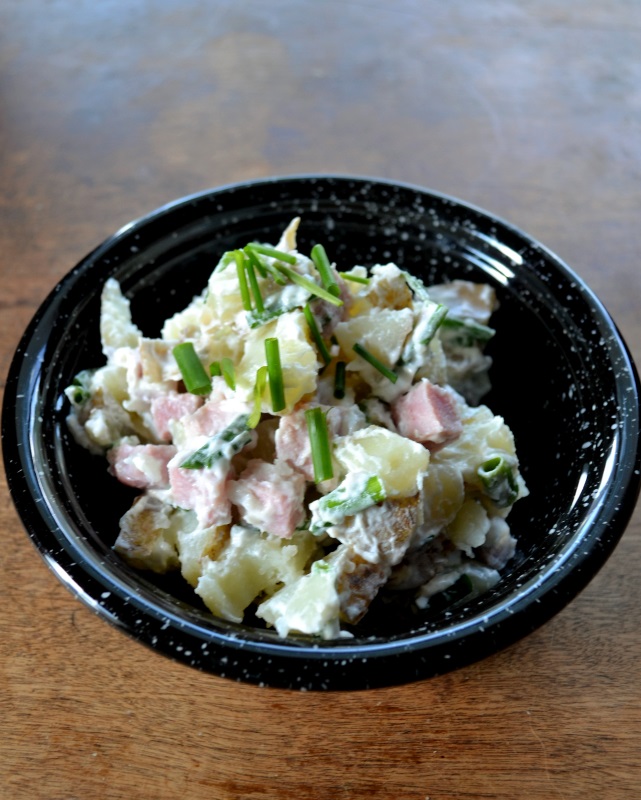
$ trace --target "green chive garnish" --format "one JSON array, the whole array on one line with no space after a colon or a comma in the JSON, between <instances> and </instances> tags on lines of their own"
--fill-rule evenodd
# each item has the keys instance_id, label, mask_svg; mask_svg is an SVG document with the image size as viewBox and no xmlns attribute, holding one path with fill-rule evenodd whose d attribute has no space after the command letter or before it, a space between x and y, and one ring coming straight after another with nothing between
<instances>
[{"instance_id":1,"label":"green chive garnish","mask_svg":"<svg viewBox=\"0 0 641 800\"><path fill-rule=\"evenodd\" d=\"M268 263L264 265L266 270L277 284L282 286L286 285L287 281L283 275L275 265Z\"/></svg>"},{"instance_id":2,"label":"green chive garnish","mask_svg":"<svg viewBox=\"0 0 641 800\"><path fill-rule=\"evenodd\" d=\"M276 268L291 281L304 288L310 293L337 306L343 306L343 301L331 293L308 278L301 275L285 265L279 264Z\"/></svg>"},{"instance_id":3,"label":"green chive garnish","mask_svg":"<svg viewBox=\"0 0 641 800\"><path fill-rule=\"evenodd\" d=\"M286 281L283 276L273 264L262 262L257 253L253 250L251 245L247 245L244 250L248 257L262 276L266 277L268 273L278 285L286 285Z\"/></svg>"},{"instance_id":4,"label":"green chive garnish","mask_svg":"<svg viewBox=\"0 0 641 800\"><path fill-rule=\"evenodd\" d=\"M353 344L353 350L366 361L370 364L393 383L396 383L398 376L377 358L358 343Z\"/></svg>"},{"instance_id":5,"label":"green chive garnish","mask_svg":"<svg viewBox=\"0 0 641 800\"><path fill-rule=\"evenodd\" d=\"M448 308L442 304L436 304L428 321L421 344L425 345L429 344L434 337L439 327L443 324L448 313Z\"/></svg>"},{"instance_id":6,"label":"green chive garnish","mask_svg":"<svg viewBox=\"0 0 641 800\"><path fill-rule=\"evenodd\" d=\"M236 386L234 365L232 361L228 356L221 359L221 369L222 375L227 385L230 389L235 390Z\"/></svg>"},{"instance_id":7,"label":"green chive garnish","mask_svg":"<svg viewBox=\"0 0 641 800\"><path fill-rule=\"evenodd\" d=\"M511 506L518 497L518 485L512 468L508 461L501 455L497 455L484 462L477 470L485 494L499 506L503 508Z\"/></svg>"},{"instance_id":8,"label":"green chive garnish","mask_svg":"<svg viewBox=\"0 0 641 800\"><path fill-rule=\"evenodd\" d=\"M252 262L249 259L245 265L248 280L254 300L255 309L258 314L262 314L264 311L264 305L254 266Z\"/></svg>"},{"instance_id":9,"label":"green chive garnish","mask_svg":"<svg viewBox=\"0 0 641 800\"><path fill-rule=\"evenodd\" d=\"M315 244L311 251L311 258L320 276L323 285L325 289L336 297L340 297L340 290L334 279L330 263L323 245Z\"/></svg>"},{"instance_id":10,"label":"green chive garnish","mask_svg":"<svg viewBox=\"0 0 641 800\"><path fill-rule=\"evenodd\" d=\"M447 337L447 341L458 346L466 347L470 347L488 342L495 334L494 329L470 319L463 319L449 315L442 321L443 331L443 335Z\"/></svg>"},{"instance_id":11,"label":"green chive garnish","mask_svg":"<svg viewBox=\"0 0 641 800\"><path fill-rule=\"evenodd\" d=\"M245 247L244 251L248 258L255 268L264 279L267 275L267 272L265 266L258 257L256 253L252 251L250 247Z\"/></svg>"},{"instance_id":12,"label":"green chive garnish","mask_svg":"<svg viewBox=\"0 0 641 800\"><path fill-rule=\"evenodd\" d=\"M358 276L350 273L342 272L337 273L342 277L347 280L365 285L368 285L370 282L370 278L362 276Z\"/></svg>"},{"instance_id":13,"label":"green chive garnish","mask_svg":"<svg viewBox=\"0 0 641 800\"><path fill-rule=\"evenodd\" d=\"M211 392L211 381L191 342L185 342L175 346L172 351L182 376L183 381L188 392L199 395L203 395Z\"/></svg>"},{"instance_id":14,"label":"green chive garnish","mask_svg":"<svg viewBox=\"0 0 641 800\"><path fill-rule=\"evenodd\" d=\"M296 264L296 257L289 253L277 250L275 248L263 245L251 243L247 247L255 252L275 259L282 262L290 264Z\"/></svg>"},{"instance_id":15,"label":"green chive garnish","mask_svg":"<svg viewBox=\"0 0 641 800\"><path fill-rule=\"evenodd\" d=\"M275 413L284 409L286 405L285 401L284 384L280 356L278 338L267 338L265 341L265 349L272 406L273 413Z\"/></svg>"},{"instance_id":16,"label":"green chive garnish","mask_svg":"<svg viewBox=\"0 0 641 800\"><path fill-rule=\"evenodd\" d=\"M211 376L214 377L221 376L222 374L221 365L219 361L215 361L210 364L209 371Z\"/></svg>"},{"instance_id":17,"label":"green chive garnish","mask_svg":"<svg viewBox=\"0 0 641 800\"><path fill-rule=\"evenodd\" d=\"M262 398L267 381L268 369L266 366L262 366L257 370L253 393L254 405L253 410L248 420L247 424L249 428L255 428L260 420L261 416Z\"/></svg>"},{"instance_id":18,"label":"green chive garnish","mask_svg":"<svg viewBox=\"0 0 641 800\"><path fill-rule=\"evenodd\" d=\"M205 444L185 459L179 466L184 469L199 469L210 468L219 461L224 460L229 461L248 444L252 441L253 436L247 426L248 416L242 413L233 422L220 432L211 437Z\"/></svg>"},{"instance_id":19,"label":"green chive garnish","mask_svg":"<svg viewBox=\"0 0 641 800\"><path fill-rule=\"evenodd\" d=\"M342 361L338 361L336 365L334 387L334 397L338 399L343 399L345 395L346 362Z\"/></svg>"},{"instance_id":20,"label":"green chive garnish","mask_svg":"<svg viewBox=\"0 0 641 800\"><path fill-rule=\"evenodd\" d=\"M326 365L330 363L331 359L331 356L323 339L318 328L318 326L308 303L303 309L304 315L312 336L320 353L322 358Z\"/></svg>"},{"instance_id":21,"label":"green chive garnish","mask_svg":"<svg viewBox=\"0 0 641 800\"><path fill-rule=\"evenodd\" d=\"M333 469L328 430L325 415L320 407L305 410L305 416L308 428L315 482L318 483L333 477Z\"/></svg>"},{"instance_id":22,"label":"green chive garnish","mask_svg":"<svg viewBox=\"0 0 641 800\"><path fill-rule=\"evenodd\" d=\"M234 253L241 297L244 309L247 311L252 311L251 299L247 282L247 278L245 268L245 262L244 253L237 249Z\"/></svg>"}]
</instances>

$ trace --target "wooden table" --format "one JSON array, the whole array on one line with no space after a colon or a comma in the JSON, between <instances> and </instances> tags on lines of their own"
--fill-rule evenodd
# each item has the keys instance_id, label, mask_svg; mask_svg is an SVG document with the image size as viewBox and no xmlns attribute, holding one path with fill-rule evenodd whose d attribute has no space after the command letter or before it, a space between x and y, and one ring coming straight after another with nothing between
<instances>
[{"instance_id":1,"label":"wooden table","mask_svg":"<svg viewBox=\"0 0 641 800\"><path fill-rule=\"evenodd\" d=\"M601 2L426 0L270 0L168 0L162 2L5 0L0 11L0 265L0 373L4 379L21 332L48 291L85 253L126 222L175 197L228 182L276 174L318 171L373 175L422 184L483 206L530 232L563 257L602 298L641 363L641 94L641 9L636 0ZM0 798L4 799L252 800L392 798L405 800L635 798L641 793L641 579L641 515L639 507L615 554L583 594L541 630L496 656L442 677L408 686L343 694L304 694L240 685L181 666L129 640L78 603L46 568L25 535L3 483L0 508L3 554L0 567Z\"/></svg>"}]
</instances>

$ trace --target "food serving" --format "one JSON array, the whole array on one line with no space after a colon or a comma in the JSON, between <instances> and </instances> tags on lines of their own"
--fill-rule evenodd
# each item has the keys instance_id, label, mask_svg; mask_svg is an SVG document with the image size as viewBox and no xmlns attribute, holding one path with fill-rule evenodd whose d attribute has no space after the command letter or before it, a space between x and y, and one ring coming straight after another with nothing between
<instances>
[{"instance_id":1,"label":"food serving","mask_svg":"<svg viewBox=\"0 0 641 800\"><path fill-rule=\"evenodd\" d=\"M329 639L350 635L380 590L410 592L419 609L484 592L496 583L517 545L506 518L515 502L527 495L509 426L480 402L487 389L490 360L483 348L495 333L488 323L497 301L492 287L460 280L428 287L393 263L362 266L332 264L320 243L306 256L297 251L296 235L300 220L295 218L275 246L253 243L222 255L201 295L164 323L159 339L143 336L132 320L129 303L114 278L107 279L102 292L100 330L106 364L80 373L66 391L71 407L67 422L77 442L95 454L105 456L114 478L140 492L122 519L114 550L133 567L163 573L178 569L214 616L241 623L249 610L284 637L296 632Z\"/></svg>"}]
</instances>

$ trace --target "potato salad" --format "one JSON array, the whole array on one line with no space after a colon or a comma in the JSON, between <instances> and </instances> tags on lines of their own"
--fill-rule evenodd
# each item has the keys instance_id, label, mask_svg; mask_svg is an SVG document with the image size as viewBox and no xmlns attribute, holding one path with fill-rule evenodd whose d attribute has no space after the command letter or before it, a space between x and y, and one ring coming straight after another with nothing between
<instances>
[{"instance_id":1,"label":"potato salad","mask_svg":"<svg viewBox=\"0 0 641 800\"><path fill-rule=\"evenodd\" d=\"M494 333L489 321L497 302L491 286L457 280L429 287L394 263L366 266L333 263L320 243L307 255L297 251L298 218L291 222L277 244L252 243L222 255L201 295L165 322L157 339L144 337L132 319L129 303L115 279L107 280L102 291L100 329L105 365L79 374L65 392L71 405L67 423L77 442L105 460L114 478L139 492L122 518L114 550L133 568L161 573L178 570L215 617L241 624L249 612L283 637L304 634L328 639L353 636L379 590L409 593L418 611L476 595L493 586L516 551L507 518L514 503L528 493L519 469L513 436L505 421L479 402L487 390L490 361L483 348Z\"/></svg>"}]
</instances>

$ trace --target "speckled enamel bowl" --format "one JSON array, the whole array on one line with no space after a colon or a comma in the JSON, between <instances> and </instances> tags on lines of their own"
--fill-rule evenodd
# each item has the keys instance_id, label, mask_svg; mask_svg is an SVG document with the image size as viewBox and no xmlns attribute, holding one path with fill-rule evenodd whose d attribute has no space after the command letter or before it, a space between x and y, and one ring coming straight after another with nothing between
<instances>
[{"instance_id":1,"label":"speckled enamel bowl","mask_svg":"<svg viewBox=\"0 0 641 800\"><path fill-rule=\"evenodd\" d=\"M474 207L416 187L358 178L300 176L228 186L176 201L123 228L79 263L52 291L25 332L9 372L3 414L4 457L10 489L25 527L44 559L66 586L99 615L139 641L189 665L234 679L299 689L363 688L427 678L483 657L527 634L565 606L591 579L616 545L631 515L640 487L639 382L627 348L606 310L583 282L558 258L522 232ZM102 364L98 325L100 292L106 277L115 276L132 302L133 317L148 335L157 336L162 321L200 292L220 253L255 239L274 242L289 219L301 215L299 246L304 253L316 240L324 243L333 258L348 265L393 261L431 282L457 277L493 284L502 305L493 320L498 333L491 345L493 390L485 402L513 428L530 497L517 504L509 519L519 542L517 555L496 587L482 597L449 610L412 613L404 603L374 603L356 638L326 642L298 636L280 640L273 630L227 623L211 616L180 577L155 578L128 568L112 550L120 517L131 503L132 493L107 474L104 461L85 452L67 435L64 389L80 369Z\"/></svg>"}]
</instances>

